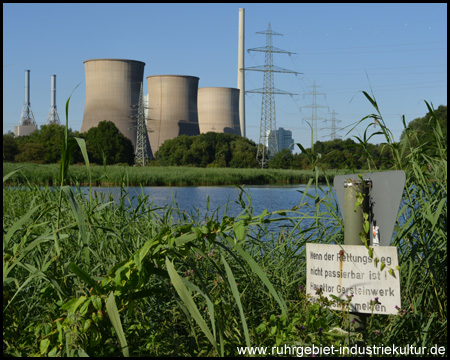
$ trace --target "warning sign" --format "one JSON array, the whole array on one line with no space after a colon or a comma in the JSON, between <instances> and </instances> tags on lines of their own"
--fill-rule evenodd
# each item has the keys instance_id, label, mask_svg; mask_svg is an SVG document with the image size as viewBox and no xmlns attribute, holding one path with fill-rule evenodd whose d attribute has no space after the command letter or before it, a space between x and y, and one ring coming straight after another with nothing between
<instances>
[{"instance_id":1,"label":"warning sign","mask_svg":"<svg viewBox=\"0 0 450 360\"><path fill-rule=\"evenodd\" d=\"M307 267L306 281L307 293L316 299L319 297L317 289L321 289L320 293L326 297L333 295L345 301L347 297L353 295L350 305L350 311L358 313L397 314L397 307L401 308L400 277L397 268L398 262L397 248L392 246L378 246L372 249L374 255L369 257L369 250L364 246L316 244L306 243ZM341 304L335 303L332 308L338 310L343 310Z\"/></svg>"}]
</instances>

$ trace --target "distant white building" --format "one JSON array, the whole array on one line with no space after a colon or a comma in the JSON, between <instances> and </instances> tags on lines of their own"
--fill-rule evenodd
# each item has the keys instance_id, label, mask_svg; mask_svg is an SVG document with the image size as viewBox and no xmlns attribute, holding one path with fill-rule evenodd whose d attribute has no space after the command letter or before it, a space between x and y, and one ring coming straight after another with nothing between
<instances>
[{"instance_id":1,"label":"distant white building","mask_svg":"<svg viewBox=\"0 0 450 360\"><path fill-rule=\"evenodd\" d=\"M145 118L146 120L148 117L148 93L147 95L143 95L143 98Z\"/></svg>"},{"instance_id":2,"label":"distant white building","mask_svg":"<svg viewBox=\"0 0 450 360\"><path fill-rule=\"evenodd\" d=\"M280 127L276 132L275 131L276 135L277 145L278 151L281 151L283 149L287 149L292 152L294 141L292 137L292 132L289 130L285 130L284 128ZM273 138L270 131L268 135L269 142Z\"/></svg>"}]
</instances>

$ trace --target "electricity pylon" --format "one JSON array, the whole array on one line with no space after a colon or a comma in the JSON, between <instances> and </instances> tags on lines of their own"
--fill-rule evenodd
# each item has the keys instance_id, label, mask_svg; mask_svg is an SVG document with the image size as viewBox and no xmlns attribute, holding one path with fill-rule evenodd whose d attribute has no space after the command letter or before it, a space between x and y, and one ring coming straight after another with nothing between
<instances>
[{"instance_id":1,"label":"electricity pylon","mask_svg":"<svg viewBox=\"0 0 450 360\"><path fill-rule=\"evenodd\" d=\"M257 159L263 169L266 167L269 156L273 156L278 150L276 134L275 94L296 95L285 91L274 88L274 72L300 74L297 72L281 68L273 65L273 53L285 53L290 55L295 53L289 52L272 46L272 35L282 35L271 30L270 22L266 31L256 32L258 34L266 34L266 46L247 50L248 52L253 51L265 52L265 65L247 68L244 70L260 71L264 71L264 79L263 88L246 91L246 93L263 93L262 100L260 134L257 152Z\"/></svg>"},{"instance_id":2,"label":"electricity pylon","mask_svg":"<svg viewBox=\"0 0 450 360\"><path fill-rule=\"evenodd\" d=\"M341 130L336 127L336 123L338 123L342 121L335 118L335 116L337 113L336 114L334 108L332 112L331 124L331 128L323 128L325 129L329 129L331 130L330 137L331 140L335 140L336 139L341 137L337 135L337 131L339 130Z\"/></svg>"},{"instance_id":3,"label":"electricity pylon","mask_svg":"<svg viewBox=\"0 0 450 360\"><path fill-rule=\"evenodd\" d=\"M313 133L313 143L316 143L318 139L318 128L317 124L318 120L326 120L323 118L318 116L317 113L317 109L320 108L325 108L329 109L329 107L328 106L318 105L317 103L316 96L318 95L322 95L327 96L323 93L320 93L316 91L317 86L316 85L315 81L314 80L313 91L309 93L305 93L304 96L307 95L312 95L313 97L313 104L309 105L301 106L301 108L312 108L312 115L313 116L304 118L306 120L310 120L312 121Z\"/></svg>"},{"instance_id":4,"label":"electricity pylon","mask_svg":"<svg viewBox=\"0 0 450 360\"><path fill-rule=\"evenodd\" d=\"M146 124L145 118L145 114L143 96L143 86L141 82L141 84L138 107L137 124L137 137L135 155L135 165L140 166L145 166L148 162L151 157L151 149L149 152L149 143Z\"/></svg>"}]
</instances>

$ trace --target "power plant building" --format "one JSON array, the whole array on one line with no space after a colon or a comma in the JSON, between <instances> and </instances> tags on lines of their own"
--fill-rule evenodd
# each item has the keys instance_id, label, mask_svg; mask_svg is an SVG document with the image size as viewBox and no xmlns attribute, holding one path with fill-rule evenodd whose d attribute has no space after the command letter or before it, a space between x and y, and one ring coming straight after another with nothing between
<instances>
[{"instance_id":1,"label":"power plant building","mask_svg":"<svg viewBox=\"0 0 450 360\"><path fill-rule=\"evenodd\" d=\"M21 136L25 136L29 135L37 129L37 127L31 107L30 98L30 70L25 70L25 97L24 104L21 115L21 118L18 126L14 126L14 131L15 137Z\"/></svg>"},{"instance_id":2,"label":"power plant building","mask_svg":"<svg viewBox=\"0 0 450 360\"><path fill-rule=\"evenodd\" d=\"M239 114L239 102L240 90L236 88L216 87L206 87L198 89L198 118L200 133L215 132L241 135L241 130Z\"/></svg>"},{"instance_id":3,"label":"power plant building","mask_svg":"<svg viewBox=\"0 0 450 360\"><path fill-rule=\"evenodd\" d=\"M199 127L197 106L198 92L198 86L199 78L194 76L176 75L156 75L147 77L148 85L148 114L147 127L150 144L153 155L157 152L159 148L166 140L175 138L180 135L196 135L200 134Z\"/></svg>"},{"instance_id":4,"label":"power plant building","mask_svg":"<svg viewBox=\"0 0 450 360\"><path fill-rule=\"evenodd\" d=\"M84 61L86 81L86 97L83 121L80 132L83 133L96 126L102 121L109 121L113 122L122 134L131 140L134 148L136 148L138 107L141 84L143 81L145 63L140 61L121 59L93 59Z\"/></svg>"}]
</instances>

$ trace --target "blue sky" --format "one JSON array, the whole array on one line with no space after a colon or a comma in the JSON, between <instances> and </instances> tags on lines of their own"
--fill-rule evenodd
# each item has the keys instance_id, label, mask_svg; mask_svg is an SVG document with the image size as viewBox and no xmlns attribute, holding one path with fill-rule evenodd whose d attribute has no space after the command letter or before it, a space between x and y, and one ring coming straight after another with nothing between
<instances>
[{"instance_id":1,"label":"blue sky","mask_svg":"<svg viewBox=\"0 0 450 360\"><path fill-rule=\"evenodd\" d=\"M65 123L65 105L67 99L79 83L70 100L69 125L73 130L81 130L85 98L85 78L83 61L98 58L119 58L145 61L144 77L162 74L192 75L200 78L199 87L237 87L238 29L239 8L245 8L245 49L265 46L266 37L255 32L266 30L270 21L273 30L284 36L273 36L273 46L296 54L274 54L274 65L302 73L298 75L275 73L275 87L297 95L275 95L277 126L292 130L294 141L309 147L311 136L307 118L312 116L312 108L304 107L313 104L312 85L316 82L318 95L316 100L319 105L318 140L330 140L331 112L335 111L338 128L348 128L337 132L341 138L362 135L368 122L347 135L349 126L375 110L360 91L373 92L386 123L398 141L403 129L401 115L408 122L427 113L425 99L436 107L447 104L447 4L255 4L166 4L3 4L3 133L12 130L19 122L24 99L24 70L31 70L31 106L38 126L45 124L50 108L50 76L57 74L57 106L61 121ZM246 94L247 137L258 143L261 118L261 94ZM263 73L249 70L246 74L246 91L263 87ZM245 67L264 65L264 52L245 52ZM377 136L370 141L374 143L383 142L384 138ZM146 79L143 91L147 93ZM370 127L369 133L378 130Z\"/></svg>"}]
</instances>

